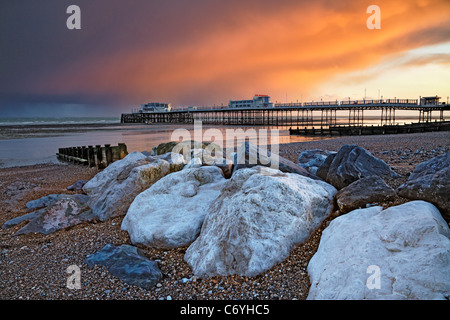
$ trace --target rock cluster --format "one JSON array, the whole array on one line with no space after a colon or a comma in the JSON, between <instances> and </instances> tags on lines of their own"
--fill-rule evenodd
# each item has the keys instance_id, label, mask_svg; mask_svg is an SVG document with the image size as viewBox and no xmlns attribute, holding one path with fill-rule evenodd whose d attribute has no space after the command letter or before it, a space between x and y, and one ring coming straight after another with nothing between
<instances>
[{"instance_id":1,"label":"rock cluster","mask_svg":"<svg viewBox=\"0 0 450 320\"><path fill-rule=\"evenodd\" d=\"M450 251L448 226L442 217L449 219L449 154L442 155L418 165L407 182L394 191L384 180L400 177L385 163L357 145L345 145L335 152L326 150L308 150L299 155L297 164L246 142L230 159L214 144L189 142L180 145L171 142L157 146L150 152L132 152L123 159L115 162L88 181L81 181L69 188L86 194L52 195L27 203L27 209L35 211L5 222L4 229L29 221L16 235L32 232L50 233L81 223L96 220L104 221L124 214L121 229L127 232L132 245L115 246L109 245L86 259L87 265L104 264L111 273L128 283L145 288L155 286L162 278L157 263L146 259L136 246L167 249L187 247L184 258L196 279L235 275L254 277L272 268L286 259L294 247L303 244L335 210L341 216L333 220L323 233L319 248L307 268L312 283L308 299L448 299L450 280L449 269ZM419 200L386 209L386 203L400 199ZM367 282L369 269L381 272L374 284Z\"/></svg>"}]
</instances>

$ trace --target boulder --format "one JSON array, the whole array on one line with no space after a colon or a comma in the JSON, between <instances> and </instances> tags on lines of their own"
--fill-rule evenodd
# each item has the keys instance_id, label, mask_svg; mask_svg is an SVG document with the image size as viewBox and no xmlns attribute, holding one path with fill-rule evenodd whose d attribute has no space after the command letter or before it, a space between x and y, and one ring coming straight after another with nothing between
<instances>
[{"instance_id":1,"label":"boulder","mask_svg":"<svg viewBox=\"0 0 450 320\"><path fill-rule=\"evenodd\" d=\"M376 176L385 177L383 176L394 177L399 177L399 175L392 171L388 165L383 161L373 156L371 153L364 149L355 145L345 145L339 150L337 154L328 156L322 168L322 167L318 169L318 175L337 188L340 189L363 177ZM327 161L329 157L331 161Z\"/></svg>"},{"instance_id":2,"label":"boulder","mask_svg":"<svg viewBox=\"0 0 450 320\"><path fill-rule=\"evenodd\" d=\"M409 300L422 299L449 299L450 285L450 229L435 206L425 201L414 201L386 209L378 206L365 209L358 209L334 219L323 232L318 250L309 262L308 269L311 284L308 299L405 299Z\"/></svg>"},{"instance_id":3,"label":"boulder","mask_svg":"<svg viewBox=\"0 0 450 320\"><path fill-rule=\"evenodd\" d=\"M36 233L49 234L59 230L67 228L85 222L95 220L95 217L89 207L85 202L77 200L77 195L60 195L54 198L52 202L48 202L47 206L39 210L17 217L6 222L1 228L9 228L17 225L25 221L29 221L29 223L23 227L14 234L15 236L30 233Z\"/></svg>"},{"instance_id":4,"label":"boulder","mask_svg":"<svg viewBox=\"0 0 450 320\"><path fill-rule=\"evenodd\" d=\"M336 201L341 213L346 213L359 208L364 208L368 204L379 204L383 202L394 200L396 196L396 192L385 183L383 179L377 176L372 176L370 177L362 178L341 189L336 196Z\"/></svg>"},{"instance_id":5,"label":"boulder","mask_svg":"<svg viewBox=\"0 0 450 320\"><path fill-rule=\"evenodd\" d=\"M414 170L406 183L398 187L397 192L399 196L413 200L424 200L432 203L438 207L446 221L450 222L450 153L448 153L419 164Z\"/></svg>"},{"instance_id":6,"label":"boulder","mask_svg":"<svg viewBox=\"0 0 450 320\"><path fill-rule=\"evenodd\" d=\"M225 178L228 179L231 177L233 168L233 161L225 158L222 151L216 152L214 157L207 149L190 149L190 160L186 167L187 168L197 168L203 166L215 166L221 169Z\"/></svg>"},{"instance_id":7,"label":"boulder","mask_svg":"<svg viewBox=\"0 0 450 320\"><path fill-rule=\"evenodd\" d=\"M83 190L90 198L88 204L92 209L95 216L102 221L108 220L108 218L125 214L129 206L136 196L161 178L170 173L180 170L184 165L184 160L177 155L168 154L152 157L147 157L139 152L132 152L123 159L115 162L111 164L87 183L84 185Z\"/></svg>"},{"instance_id":8,"label":"boulder","mask_svg":"<svg viewBox=\"0 0 450 320\"><path fill-rule=\"evenodd\" d=\"M78 191L82 190L83 186L89 181L87 180L79 180L72 185L68 187L67 188L68 191Z\"/></svg>"},{"instance_id":9,"label":"boulder","mask_svg":"<svg viewBox=\"0 0 450 320\"><path fill-rule=\"evenodd\" d=\"M105 266L111 274L117 277L126 283L140 287L145 289L149 289L158 283L162 278L162 273L158 267L157 263L146 258L141 250L133 246L127 245L115 246L111 244L107 244L104 248L93 254L87 256L85 263L90 266L99 265Z\"/></svg>"},{"instance_id":10,"label":"boulder","mask_svg":"<svg viewBox=\"0 0 450 320\"><path fill-rule=\"evenodd\" d=\"M319 179L318 177L310 173L304 168L276 154L273 154L269 151L263 148L254 145L247 141L244 141L235 156L233 175L238 170L244 168L250 168L256 166L264 166L279 170L283 172L299 174L314 179Z\"/></svg>"},{"instance_id":11,"label":"boulder","mask_svg":"<svg viewBox=\"0 0 450 320\"><path fill-rule=\"evenodd\" d=\"M41 208L49 206L51 204L57 200L62 199L68 197L69 195L65 194L50 194L50 195L42 197L41 198L36 200L32 200L26 203L26 206L28 210L38 209ZM78 201L78 202L85 203L89 200L89 196L88 196L81 194L75 194L70 196L72 198Z\"/></svg>"},{"instance_id":12,"label":"boulder","mask_svg":"<svg viewBox=\"0 0 450 320\"><path fill-rule=\"evenodd\" d=\"M171 248L189 245L199 234L204 218L212 203L219 195L226 180L220 169L214 166L203 166L203 167L187 169L171 174L161 179L136 197L130 207L122 223L122 230L129 232L131 243L160 248Z\"/></svg>"},{"instance_id":13,"label":"boulder","mask_svg":"<svg viewBox=\"0 0 450 320\"><path fill-rule=\"evenodd\" d=\"M337 153L333 153L329 154L322 165L318 167L318 168L316 171L316 175L321 179L325 181L326 181L329 169Z\"/></svg>"},{"instance_id":14,"label":"boulder","mask_svg":"<svg viewBox=\"0 0 450 320\"><path fill-rule=\"evenodd\" d=\"M446 153L421 163L415 167L414 171L410 175L408 180L414 180L421 177L434 174L443 169L450 167L450 153Z\"/></svg>"},{"instance_id":15,"label":"boulder","mask_svg":"<svg viewBox=\"0 0 450 320\"><path fill-rule=\"evenodd\" d=\"M159 145L152 148L151 156L160 155L167 153L172 151L172 150L177 144L177 142L172 141L170 142L160 143Z\"/></svg>"},{"instance_id":16,"label":"boulder","mask_svg":"<svg viewBox=\"0 0 450 320\"><path fill-rule=\"evenodd\" d=\"M203 166L203 163L201 159L199 158L192 158L184 168L184 170L196 168L199 168Z\"/></svg>"},{"instance_id":17,"label":"boulder","mask_svg":"<svg viewBox=\"0 0 450 320\"><path fill-rule=\"evenodd\" d=\"M212 142L199 142L191 140L186 141L176 142L173 141L162 143L155 147L153 147L151 155L153 156L157 155L161 155L169 152L180 153L187 155L191 149L207 149L211 154L215 155L215 152L223 152L222 148L218 145ZM185 159L188 161L191 159Z\"/></svg>"},{"instance_id":18,"label":"boulder","mask_svg":"<svg viewBox=\"0 0 450 320\"><path fill-rule=\"evenodd\" d=\"M161 159L166 161L169 162L170 166L170 170L171 172L175 172L183 169L187 162L186 161L182 155L178 153L169 152L164 154L156 156L148 157L146 158L149 159Z\"/></svg>"},{"instance_id":19,"label":"boulder","mask_svg":"<svg viewBox=\"0 0 450 320\"><path fill-rule=\"evenodd\" d=\"M237 170L226 183L220 195L211 206L203 224L199 237L190 245L185 254L185 260L191 267L195 275L199 277L208 277L216 275L227 275L236 274L244 276L254 276L269 269L286 258L294 245L304 242L329 214L332 208L332 200L337 190L332 186L322 181L291 173L284 173L278 170L260 166Z\"/></svg>"},{"instance_id":20,"label":"boulder","mask_svg":"<svg viewBox=\"0 0 450 320\"><path fill-rule=\"evenodd\" d=\"M297 162L300 166L306 169L311 173L316 174L319 167L323 165L327 157L331 154L335 154L336 152L319 149L312 149L308 150L302 151L299 155Z\"/></svg>"}]
</instances>

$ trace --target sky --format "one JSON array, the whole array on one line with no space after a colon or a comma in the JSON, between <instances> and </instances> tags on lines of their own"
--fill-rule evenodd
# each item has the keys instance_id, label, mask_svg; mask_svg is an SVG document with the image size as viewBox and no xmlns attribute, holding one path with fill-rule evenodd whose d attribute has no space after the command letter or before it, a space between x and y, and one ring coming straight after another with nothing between
<instances>
[{"instance_id":1,"label":"sky","mask_svg":"<svg viewBox=\"0 0 450 320\"><path fill-rule=\"evenodd\" d=\"M0 117L37 116L117 116L148 102L167 102L174 106L207 106L227 104L229 100L250 99L256 94L269 94L273 102L375 98L414 98L439 95L445 102L450 93L450 0L335 1L327 0L310 1L294 0L92 0L1 0L0 5ZM70 5L79 5L81 29L68 30L66 22L71 16L66 11ZM368 29L366 21L372 15L366 11L371 4L380 7L381 29Z\"/></svg>"}]
</instances>

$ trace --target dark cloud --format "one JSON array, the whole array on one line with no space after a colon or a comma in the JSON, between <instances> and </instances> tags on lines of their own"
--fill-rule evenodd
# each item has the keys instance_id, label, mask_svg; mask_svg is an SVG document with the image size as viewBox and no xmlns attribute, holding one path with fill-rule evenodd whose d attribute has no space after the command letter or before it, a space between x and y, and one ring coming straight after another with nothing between
<instances>
[{"instance_id":1,"label":"dark cloud","mask_svg":"<svg viewBox=\"0 0 450 320\"><path fill-rule=\"evenodd\" d=\"M184 104L200 104L227 103L228 99L258 93L284 92L286 84L307 89L320 82L324 73L354 71L378 62L386 55L426 45L444 42L449 38L449 19L442 18L442 13L450 7L447 1L380 1L383 16L382 31L369 34L365 26L367 0L349 1L249 0L243 1L187 0L39 0L4 0L0 4L0 112L11 114L16 110L41 110L45 113L58 111L58 105L88 105L82 112L90 112L96 105L100 111L129 111L130 107L152 99ZM71 3L81 7L81 30L67 30L66 25L66 9ZM76 115L82 109L74 108Z\"/></svg>"}]
</instances>

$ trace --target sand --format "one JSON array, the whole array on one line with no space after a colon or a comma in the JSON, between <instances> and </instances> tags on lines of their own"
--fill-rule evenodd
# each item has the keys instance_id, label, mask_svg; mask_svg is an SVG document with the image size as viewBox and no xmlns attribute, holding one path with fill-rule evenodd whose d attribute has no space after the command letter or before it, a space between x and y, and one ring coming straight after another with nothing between
<instances>
[{"instance_id":1,"label":"sand","mask_svg":"<svg viewBox=\"0 0 450 320\"><path fill-rule=\"evenodd\" d=\"M147 257L158 262L165 277L158 285L148 290L129 285L113 276L103 267L89 267L84 262L86 256L99 250L107 244L131 244L127 233L119 229L123 216L99 223L86 223L48 235L31 234L14 237L13 235L24 224L8 229L0 229L0 299L75 299L79 300L114 299L150 299L154 300L179 299L189 300L202 299L299 299L306 299L310 284L306 269L308 263L317 249L322 231L337 214L332 214L305 243L294 248L288 258L268 271L254 278L235 276L196 279L183 257L186 247L169 250L143 249ZM387 181L393 188L403 183L417 164L450 150L450 132L376 136L358 136L280 145L280 154L294 162L302 150L318 148L336 151L345 144L357 144L386 162L403 177ZM65 189L78 180L92 178L98 170L70 164L44 164L31 166L0 169L0 224L28 212L25 205L29 201L54 193L75 193ZM81 269L81 290L67 289L68 267L75 264ZM406 199L399 198L383 206L390 206L406 202Z\"/></svg>"}]
</instances>

